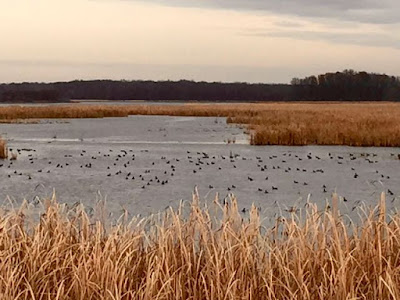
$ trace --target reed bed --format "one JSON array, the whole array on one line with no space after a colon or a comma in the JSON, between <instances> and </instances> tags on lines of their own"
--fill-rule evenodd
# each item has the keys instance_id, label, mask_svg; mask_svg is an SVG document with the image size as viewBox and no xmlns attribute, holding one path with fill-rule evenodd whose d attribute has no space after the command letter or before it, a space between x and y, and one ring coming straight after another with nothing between
<instances>
[{"instance_id":1,"label":"reed bed","mask_svg":"<svg viewBox=\"0 0 400 300\"><path fill-rule=\"evenodd\" d=\"M81 204L70 210L53 199L43 202L45 211L38 222L30 222L26 216L32 208L25 202L19 209L2 214L0 221L0 299L268 299L400 299L400 217L396 215L386 216L384 194L377 208L366 211L357 226L347 224L333 203L333 210L319 211L315 205L309 204L303 217L294 213L278 218L273 226L265 226L257 208L253 206L245 217L239 214L237 200L233 196L223 205L217 200L209 207L199 203L199 197L195 192L193 201L187 209L182 205L176 210L171 209L160 215L141 219L127 220L126 215L113 225L102 217L89 217Z\"/></svg>"},{"instance_id":2,"label":"reed bed","mask_svg":"<svg viewBox=\"0 0 400 300\"><path fill-rule=\"evenodd\" d=\"M35 107L21 107L13 106L0 108L0 122L12 122L16 120L52 118L88 118L125 117L131 115L160 115L183 116L226 117L229 123L243 124L247 126L250 134L250 143L255 145L328 145L369 146L379 146L396 147L400 146L400 124L398 116L400 115L400 103L371 102L349 103L321 103L265 103L243 104L191 104L171 106L136 105L117 106L107 105L75 105Z\"/></svg>"},{"instance_id":3,"label":"reed bed","mask_svg":"<svg viewBox=\"0 0 400 300\"><path fill-rule=\"evenodd\" d=\"M7 159L8 157L8 151L6 139L5 141L4 139L0 137L0 159Z\"/></svg>"}]
</instances>

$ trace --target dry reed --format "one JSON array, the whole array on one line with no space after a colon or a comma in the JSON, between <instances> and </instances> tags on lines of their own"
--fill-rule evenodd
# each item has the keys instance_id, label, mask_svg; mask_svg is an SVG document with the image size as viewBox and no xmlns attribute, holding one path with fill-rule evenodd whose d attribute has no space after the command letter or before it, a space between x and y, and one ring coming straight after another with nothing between
<instances>
[{"instance_id":1,"label":"dry reed","mask_svg":"<svg viewBox=\"0 0 400 300\"><path fill-rule=\"evenodd\" d=\"M0 108L0 122L16 122L14 120L52 118L86 118L125 117L129 115L161 115L184 116L226 117L229 123L246 124L250 130L250 143L256 145L308 145L312 144L325 145L374 146L387 146L396 147L400 146L400 124L397 119L400 114L400 103L371 102L359 103L265 103L243 104L193 104L172 106L134 105L119 106L105 105L75 105L35 107L25 107L13 106Z\"/></svg>"},{"instance_id":2,"label":"dry reed","mask_svg":"<svg viewBox=\"0 0 400 300\"><path fill-rule=\"evenodd\" d=\"M7 144L6 140L5 140L0 137L0 159L7 159L8 157L8 151Z\"/></svg>"},{"instance_id":3,"label":"dry reed","mask_svg":"<svg viewBox=\"0 0 400 300\"><path fill-rule=\"evenodd\" d=\"M217 201L208 208L199 204L199 199L196 193L188 214L181 205L177 211L170 209L165 214L140 220L133 220L128 224L125 217L116 225L108 227L104 223L88 216L80 204L70 211L53 199L45 204L45 212L38 223L29 223L26 216L31 208L25 202L19 210L3 214L0 219L0 299L264 299L400 299L400 217L396 215L386 216L383 194L379 207L366 212L365 217L355 226L347 225L341 217L328 211L318 211L316 205L310 204L303 219L293 213L276 220L275 226L266 229L256 207L252 207L245 219L239 214L236 199L232 198L224 205Z\"/></svg>"}]
</instances>

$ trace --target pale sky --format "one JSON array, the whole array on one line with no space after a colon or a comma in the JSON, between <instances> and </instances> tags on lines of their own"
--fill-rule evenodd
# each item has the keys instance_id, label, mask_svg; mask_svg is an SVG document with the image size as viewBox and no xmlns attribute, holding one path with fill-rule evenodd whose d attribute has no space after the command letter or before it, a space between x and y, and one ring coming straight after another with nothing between
<instances>
[{"instance_id":1,"label":"pale sky","mask_svg":"<svg viewBox=\"0 0 400 300\"><path fill-rule=\"evenodd\" d=\"M44 81L48 82L81 79L124 79L177 80L181 79L209 81L283 83L289 83L292 77L300 77L332 71L339 71L349 68L400 76L400 0L180 0L0 0L0 82Z\"/></svg>"}]
</instances>

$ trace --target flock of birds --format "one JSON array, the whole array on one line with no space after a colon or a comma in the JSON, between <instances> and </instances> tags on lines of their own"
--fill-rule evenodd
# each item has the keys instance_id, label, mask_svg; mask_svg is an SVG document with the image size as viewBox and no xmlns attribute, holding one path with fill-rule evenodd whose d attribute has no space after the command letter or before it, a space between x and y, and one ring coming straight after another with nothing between
<instances>
[{"instance_id":1,"label":"flock of birds","mask_svg":"<svg viewBox=\"0 0 400 300\"><path fill-rule=\"evenodd\" d=\"M310 153L302 154L285 152L278 155L246 156L231 152L225 155L214 155L206 152L183 150L183 155L176 157L150 155L149 150L115 149L109 149L105 151L81 150L72 154L65 154L57 159L44 158L37 154L35 149L22 149L9 149L19 154L17 161L0 161L0 174L6 174L7 178L22 177L29 181L35 181L36 189L43 185L41 181L44 176L55 176L62 174L70 176L78 172L88 175L92 173L99 177L104 177L104 180L126 181L131 183L132 188L144 190L149 189L155 186L162 187L172 183L180 185L180 180L193 176L195 181L204 183L211 190L224 190L228 193L232 193L239 188L252 188L254 193L263 194L268 194L280 191L279 182L273 181L277 171L284 175L287 181L292 181L292 187L306 187L311 184L313 179L310 175L321 176L326 172L327 160L338 165L344 165L343 172L356 181L366 177L357 169L361 161L372 166L378 163L378 155L374 153L364 153L340 155L329 153L323 156ZM223 177L230 176L234 173L242 178L223 187L212 179L211 174ZM372 185L383 180L389 180L390 176L375 168L374 178L368 177ZM328 187L328 181L320 186L321 193L330 193L334 187ZM390 189L386 189L387 194L395 199L396 193ZM311 161L325 162L321 164L307 164ZM349 198L343 197L343 202L348 202ZM320 166L316 168L308 168L316 165ZM392 153L394 159L399 158ZM304 177L311 182L305 181ZM247 212L244 207L243 212Z\"/></svg>"}]
</instances>

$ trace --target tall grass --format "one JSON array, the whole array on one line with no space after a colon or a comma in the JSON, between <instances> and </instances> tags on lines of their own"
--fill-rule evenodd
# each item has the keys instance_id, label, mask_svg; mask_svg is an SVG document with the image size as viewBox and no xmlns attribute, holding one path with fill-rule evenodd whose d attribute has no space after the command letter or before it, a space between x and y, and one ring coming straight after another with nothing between
<instances>
[{"instance_id":1,"label":"tall grass","mask_svg":"<svg viewBox=\"0 0 400 300\"><path fill-rule=\"evenodd\" d=\"M0 218L0 299L266 299L398 299L400 295L400 217L396 215L386 216L383 194L379 207L366 212L357 226L348 225L337 211L319 211L315 205L309 205L303 218L293 213L277 219L274 226L265 227L257 207L252 207L245 218L239 214L237 201L233 197L225 204L220 204L217 199L210 208L200 204L196 193L187 214L183 206L156 217L129 221L124 217L115 225L107 226L105 220L90 218L81 205L70 211L53 199L45 203L45 212L38 223L29 222L26 216L31 209L25 202L19 210L6 213Z\"/></svg>"},{"instance_id":2,"label":"tall grass","mask_svg":"<svg viewBox=\"0 0 400 300\"><path fill-rule=\"evenodd\" d=\"M0 137L0 159L7 159L8 157L8 151L6 139L5 141L4 139Z\"/></svg>"},{"instance_id":3,"label":"tall grass","mask_svg":"<svg viewBox=\"0 0 400 300\"><path fill-rule=\"evenodd\" d=\"M195 104L171 106L161 106L131 105L123 106L101 105L74 105L38 107L0 107L0 122L14 122L16 120L48 118L86 118L125 117L131 115L160 115L183 116L226 117L229 123L246 124L251 134L251 144L258 145L308 145L312 144L325 145L374 146L387 146L396 147L400 146L400 124L397 119L400 114L400 103L369 102L363 103L326 103L266 103L244 104Z\"/></svg>"}]
</instances>

